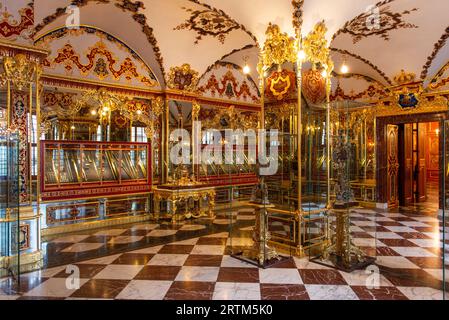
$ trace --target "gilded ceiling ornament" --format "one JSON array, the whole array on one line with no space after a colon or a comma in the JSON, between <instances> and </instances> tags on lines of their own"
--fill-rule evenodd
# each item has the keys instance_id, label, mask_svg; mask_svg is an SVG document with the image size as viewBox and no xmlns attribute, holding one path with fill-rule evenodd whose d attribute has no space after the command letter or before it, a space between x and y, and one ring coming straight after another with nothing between
<instances>
[{"instance_id":1,"label":"gilded ceiling ornament","mask_svg":"<svg viewBox=\"0 0 449 320\"><path fill-rule=\"evenodd\" d=\"M167 86L172 89L175 89L185 91L194 91L199 79L197 71L193 70L189 64L184 64L180 67L174 67L170 68L170 71L167 83Z\"/></svg>"},{"instance_id":2,"label":"gilded ceiling ornament","mask_svg":"<svg viewBox=\"0 0 449 320\"><path fill-rule=\"evenodd\" d=\"M192 118L193 120L197 120L200 112L201 107L199 103L195 101L192 104Z\"/></svg>"},{"instance_id":3,"label":"gilded ceiling ornament","mask_svg":"<svg viewBox=\"0 0 449 320\"><path fill-rule=\"evenodd\" d=\"M415 82L415 73L407 73L403 70L400 71L402 72L393 78L398 85L387 89L388 92L391 98L393 98L397 106L403 109L412 109L418 107L420 101L420 97L423 91L422 82Z\"/></svg>"},{"instance_id":4,"label":"gilded ceiling ornament","mask_svg":"<svg viewBox=\"0 0 449 320\"><path fill-rule=\"evenodd\" d=\"M235 21L231 19L223 12L216 10L209 9L207 10L194 10L189 8L181 7L192 15L183 23L174 28L174 30L194 30L197 34L195 44L199 43L203 36L211 36L216 37L223 45L226 38L226 36L233 30L241 28Z\"/></svg>"},{"instance_id":5,"label":"gilded ceiling ornament","mask_svg":"<svg viewBox=\"0 0 449 320\"><path fill-rule=\"evenodd\" d=\"M15 87L19 90L21 90L28 84L33 81L33 77L38 69L38 65L34 62L29 59L23 54L18 54L13 57L4 57L3 63L4 67L5 75L5 79L10 80Z\"/></svg>"},{"instance_id":6,"label":"gilded ceiling ornament","mask_svg":"<svg viewBox=\"0 0 449 320\"><path fill-rule=\"evenodd\" d=\"M212 11L218 12L222 15L233 21L238 25L241 30L245 32L251 37L254 42L254 46L258 47L258 43L257 39L244 25L240 24L239 24L228 15L222 10L219 10L210 5L199 0L188 0L191 2L206 8Z\"/></svg>"},{"instance_id":7,"label":"gilded ceiling ornament","mask_svg":"<svg viewBox=\"0 0 449 320\"><path fill-rule=\"evenodd\" d=\"M305 53L307 57L307 60L314 64L320 64L326 67L331 61L329 57L330 51L326 37L327 28L323 20L314 26L313 30L309 33L307 37L303 39L302 46Z\"/></svg>"},{"instance_id":8,"label":"gilded ceiling ornament","mask_svg":"<svg viewBox=\"0 0 449 320\"><path fill-rule=\"evenodd\" d=\"M368 88L358 93L352 93L346 94L339 84L338 84L336 89L334 93L330 95L330 100L333 101L337 100L339 101L346 100L350 100L352 101L362 99L378 100L387 97L384 88L380 85L376 83L368 85Z\"/></svg>"},{"instance_id":9,"label":"gilded ceiling ornament","mask_svg":"<svg viewBox=\"0 0 449 320\"><path fill-rule=\"evenodd\" d=\"M405 22L404 16L419 10L415 8L401 12L395 12L391 11L390 6L378 6L379 12L379 27L374 27L367 23L372 15L372 11L368 11L358 16L354 19L346 23L345 26L337 33L347 33L351 35L354 43L355 44L364 38L372 36L379 36L387 42L390 38L390 32L394 30L402 29L419 28L416 25Z\"/></svg>"},{"instance_id":10,"label":"gilded ceiling ornament","mask_svg":"<svg viewBox=\"0 0 449 320\"><path fill-rule=\"evenodd\" d=\"M416 114L434 112L445 112L449 111L449 100L443 96L440 95L431 100L424 97L418 101L418 104L414 107L403 107L396 103L391 104L387 105L381 102L376 106L376 116L379 117L400 115L409 114Z\"/></svg>"},{"instance_id":11,"label":"gilded ceiling ornament","mask_svg":"<svg viewBox=\"0 0 449 320\"><path fill-rule=\"evenodd\" d=\"M262 57L263 64L265 67L269 67L273 65L281 65L285 62L296 62L297 56L297 50L295 40L289 37L287 33L281 33L279 26L270 23L266 31L266 38L263 50Z\"/></svg>"},{"instance_id":12,"label":"gilded ceiling ornament","mask_svg":"<svg viewBox=\"0 0 449 320\"><path fill-rule=\"evenodd\" d=\"M393 78L396 83L400 85L409 83L414 82L415 78L416 75L413 73L407 73L402 69L400 73L396 76Z\"/></svg>"}]
</instances>

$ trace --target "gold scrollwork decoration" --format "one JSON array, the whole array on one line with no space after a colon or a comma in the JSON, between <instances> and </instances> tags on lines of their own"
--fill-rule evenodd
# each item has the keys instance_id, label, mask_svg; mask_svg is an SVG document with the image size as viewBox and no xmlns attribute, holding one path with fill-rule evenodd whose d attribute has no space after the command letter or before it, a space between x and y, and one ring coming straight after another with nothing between
<instances>
[{"instance_id":1,"label":"gold scrollwork decoration","mask_svg":"<svg viewBox=\"0 0 449 320\"><path fill-rule=\"evenodd\" d=\"M241 129L245 130L250 129L256 129L258 126L259 114L254 112L248 113L244 113L236 109L233 105L228 108L223 108L213 113L215 114L213 117L203 120L202 125L205 128L237 129Z\"/></svg>"},{"instance_id":2,"label":"gold scrollwork decoration","mask_svg":"<svg viewBox=\"0 0 449 320\"><path fill-rule=\"evenodd\" d=\"M196 101L195 100L192 104L192 118L193 120L197 120L198 119L201 107L199 103Z\"/></svg>"},{"instance_id":3,"label":"gold scrollwork decoration","mask_svg":"<svg viewBox=\"0 0 449 320\"><path fill-rule=\"evenodd\" d=\"M314 64L321 64L328 67L328 69L332 69L333 64L329 57L330 51L325 35L327 31L327 28L323 20L315 25L313 30L309 33L307 37L303 39L302 46L308 60ZM327 71L330 72L330 70Z\"/></svg>"},{"instance_id":4,"label":"gold scrollwork decoration","mask_svg":"<svg viewBox=\"0 0 449 320\"><path fill-rule=\"evenodd\" d=\"M191 92L195 91L197 84L199 80L199 75L197 71L193 70L189 64L186 63L179 67L174 67L170 68L170 72L168 78L167 84L169 88L183 91L187 91Z\"/></svg>"},{"instance_id":5,"label":"gold scrollwork decoration","mask_svg":"<svg viewBox=\"0 0 449 320\"><path fill-rule=\"evenodd\" d=\"M156 117L157 117L161 116L165 109L165 103L164 99L160 96L158 96L158 97L152 100L152 111L155 116Z\"/></svg>"},{"instance_id":6,"label":"gold scrollwork decoration","mask_svg":"<svg viewBox=\"0 0 449 320\"><path fill-rule=\"evenodd\" d=\"M4 74L2 77L2 83L9 80L18 90L22 90L23 88L34 80L33 77L35 75L40 76L41 73L39 65L35 62L31 61L23 54L19 53L13 57L4 57L3 63L4 69Z\"/></svg>"},{"instance_id":7,"label":"gold scrollwork decoration","mask_svg":"<svg viewBox=\"0 0 449 320\"><path fill-rule=\"evenodd\" d=\"M435 98L431 99L424 97L421 98L417 106L413 108L403 108L398 105L399 104L393 103L388 104L390 105L386 105L382 102L376 106L376 116L379 117L399 115L412 114L416 114L434 112L445 112L449 111L449 100L443 96L436 96Z\"/></svg>"}]
</instances>

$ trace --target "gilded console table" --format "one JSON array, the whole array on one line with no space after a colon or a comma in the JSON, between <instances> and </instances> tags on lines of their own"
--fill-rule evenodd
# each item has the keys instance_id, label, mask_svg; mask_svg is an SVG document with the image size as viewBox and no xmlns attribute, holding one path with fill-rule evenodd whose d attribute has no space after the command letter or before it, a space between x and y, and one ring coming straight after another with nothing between
<instances>
[{"instance_id":1,"label":"gilded console table","mask_svg":"<svg viewBox=\"0 0 449 320\"><path fill-rule=\"evenodd\" d=\"M154 217L157 221L160 217L160 205L162 201L166 201L171 204L169 212L167 214L171 217L171 221L174 223L187 219L194 218L207 217L214 218L215 198L215 187L187 187L179 186L175 189L172 185L165 187L163 185L154 189ZM195 203L193 211L189 210L189 206L188 203L191 198ZM178 208L181 203L185 203L185 208L184 212L178 212ZM203 210L203 201L208 200L207 210Z\"/></svg>"}]
</instances>

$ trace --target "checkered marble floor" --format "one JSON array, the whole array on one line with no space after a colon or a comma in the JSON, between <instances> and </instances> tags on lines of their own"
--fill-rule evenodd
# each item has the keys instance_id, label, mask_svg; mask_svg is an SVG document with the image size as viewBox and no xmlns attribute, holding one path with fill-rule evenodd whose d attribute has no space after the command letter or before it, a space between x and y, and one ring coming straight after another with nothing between
<instances>
[{"instance_id":1,"label":"checkered marble floor","mask_svg":"<svg viewBox=\"0 0 449 320\"><path fill-rule=\"evenodd\" d=\"M438 219L427 215L413 214L403 214L399 212L381 212L369 209L358 209L353 212L351 229L355 238L355 243L368 253L376 256L380 273L377 288L368 288L370 274L363 270L347 273L310 262L308 258L292 258L268 269L260 269L230 256L232 249L250 244L250 227L239 226L237 235L232 237L232 245L228 232L218 232L163 244L78 262L74 264L79 270L80 279L79 288L71 288L67 265L60 266L22 275L19 287L13 288L11 278L0 281L0 299L180 299L185 300L218 299L222 300L297 299L335 300L370 299L443 299L443 269L442 254L448 255L443 246L443 234L449 232L448 227L444 227ZM218 223L223 222L230 219L217 217ZM446 287L449 283L448 274L446 273ZM114 236L124 236L117 231Z\"/></svg>"},{"instance_id":2,"label":"checkered marble floor","mask_svg":"<svg viewBox=\"0 0 449 320\"><path fill-rule=\"evenodd\" d=\"M231 225L237 228L254 225L254 208L243 207L229 212L217 212L215 219L204 218L184 221L175 225L168 221L164 220L135 224L79 232L71 234L44 239L43 244L44 260L46 268L80 261L101 256L114 254L150 246L159 245L203 235L224 231L228 231Z\"/></svg>"}]
</instances>

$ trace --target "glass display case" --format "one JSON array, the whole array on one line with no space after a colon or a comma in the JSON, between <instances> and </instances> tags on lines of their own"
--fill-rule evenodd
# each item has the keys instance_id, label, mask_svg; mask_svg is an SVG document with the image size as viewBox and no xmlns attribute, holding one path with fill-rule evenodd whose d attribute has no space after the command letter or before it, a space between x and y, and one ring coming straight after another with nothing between
<instances>
[{"instance_id":1,"label":"glass display case","mask_svg":"<svg viewBox=\"0 0 449 320\"><path fill-rule=\"evenodd\" d=\"M375 210L363 208L355 196L351 181L358 173L356 172L358 156L358 150L360 142L350 119L358 105L349 101L335 101L330 104L329 166L331 179L334 183L330 186L329 219L330 228L329 233L330 243L318 258L312 259L316 262L348 272L358 269L365 268L373 263L377 253L376 226L377 214ZM369 231L368 237L365 235Z\"/></svg>"},{"instance_id":2,"label":"glass display case","mask_svg":"<svg viewBox=\"0 0 449 320\"><path fill-rule=\"evenodd\" d=\"M52 141L46 140L41 142L41 171L42 177L41 184L42 200L77 198L122 194L147 192L151 190L150 143L79 142L75 141Z\"/></svg>"},{"instance_id":3,"label":"glass display case","mask_svg":"<svg viewBox=\"0 0 449 320\"><path fill-rule=\"evenodd\" d=\"M284 105L274 104L267 107L267 129L279 129L278 173L266 177L269 191L269 201L276 207L268 208L268 226L271 236L271 242L277 246L301 256L310 252L319 252L326 243L328 236L328 227L327 206L329 193L327 152L328 148L327 127L327 110L326 105L309 105L303 101L301 111L302 130L299 136L297 132L297 103L292 102ZM298 157L300 157L300 168L298 171Z\"/></svg>"},{"instance_id":4,"label":"glass display case","mask_svg":"<svg viewBox=\"0 0 449 320\"><path fill-rule=\"evenodd\" d=\"M18 182L19 172L18 159L19 155L18 148L18 139L17 134L12 134L4 130L5 126L0 120L0 157L1 161L0 168L0 277L5 276L12 276L16 278L20 276L20 250L29 248L29 239L27 235L23 233L21 224L19 211L20 207Z\"/></svg>"}]
</instances>

